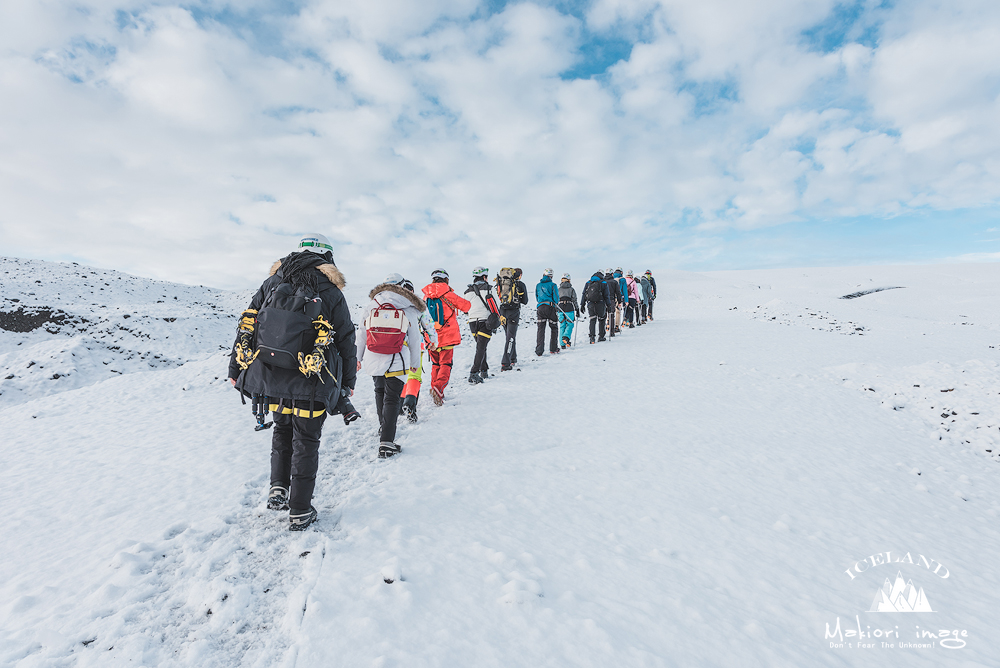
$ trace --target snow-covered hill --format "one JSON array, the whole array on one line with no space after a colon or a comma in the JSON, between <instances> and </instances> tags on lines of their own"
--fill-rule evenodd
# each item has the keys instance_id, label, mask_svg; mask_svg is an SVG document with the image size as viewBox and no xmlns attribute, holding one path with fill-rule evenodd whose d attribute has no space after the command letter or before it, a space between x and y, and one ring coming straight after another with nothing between
<instances>
[{"instance_id":1,"label":"snow-covered hill","mask_svg":"<svg viewBox=\"0 0 1000 668\"><path fill-rule=\"evenodd\" d=\"M1000 290L1000 265L858 268L713 273L657 272L656 320L607 342L536 359L533 329L520 330L520 368L473 387L464 382L472 351L467 343L457 349L453 383L442 409L421 398L419 424L400 424L401 457L376 460L376 424L370 380L362 377L355 399L363 419L349 427L332 417L325 427L316 500L321 520L303 535L289 534L285 515L265 510L270 433L254 433L252 417L223 377L235 318L250 295L175 286L80 267L9 260L4 263L3 313L44 306L58 317L27 333L0 331L3 367L24 350L61 350L68 378L40 351L16 365L21 377L0 382L0 497L5 556L0 561L0 666L71 666L987 666L998 665L1000 580L992 564L1000 548ZM934 612L868 612L885 582L900 575ZM88 346L111 358L78 364ZM497 372L501 345L494 340L488 359ZM360 304L366 286L352 286L352 303Z\"/></svg>"},{"instance_id":2,"label":"snow-covered hill","mask_svg":"<svg viewBox=\"0 0 1000 668\"><path fill-rule=\"evenodd\" d=\"M114 271L89 268L78 265L6 258L0 260L0 408L96 383L117 375L175 367L231 346L237 315L249 300L249 295L145 279Z\"/></svg>"}]
</instances>

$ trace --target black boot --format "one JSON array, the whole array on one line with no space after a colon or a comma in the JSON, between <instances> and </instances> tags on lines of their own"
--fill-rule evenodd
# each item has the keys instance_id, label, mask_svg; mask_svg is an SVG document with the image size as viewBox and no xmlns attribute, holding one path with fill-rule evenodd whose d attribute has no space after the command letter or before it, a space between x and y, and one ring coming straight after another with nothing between
<instances>
[{"instance_id":1,"label":"black boot","mask_svg":"<svg viewBox=\"0 0 1000 668\"><path fill-rule=\"evenodd\" d=\"M406 416L409 422L413 423L417 422L417 415L416 411L417 399L417 395L411 395L404 398L401 407L401 413Z\"/></svg>"},{"instance_id":2,"label":"black boot","mask_svg":"<svg viewBox=\"0 0 1000 668\"><path fill-rule=\"evenodd\" d=\"M289 528L292 531L299 531L303 530L316 521L318 514L315 508L311 506L306 510L295 510L293 509L289 511L289 519L290 523Z\"/></svg>"},{"instance_id":3,"label":"black boot","mask_svg":"<svg viewBox=\"0 0 1000 668\"><path fill-rule=\"evenodd\" d=\"M287 510L288 493L289 491L286 485L272 483L269 493L267 503L267 507L272 510Z\"/></svg>"},{"instance_id":4,"label":"black boot","mask_svg":"<svg viewBox=\"0 0 1000 668\"><path fill-rule=\"evenodd\" d=\"M397 444L392 442L381 442L378 451L378 458L383 459L389 458L397 454L401 451L401 447Z\"/></svg>"}]
</instances>

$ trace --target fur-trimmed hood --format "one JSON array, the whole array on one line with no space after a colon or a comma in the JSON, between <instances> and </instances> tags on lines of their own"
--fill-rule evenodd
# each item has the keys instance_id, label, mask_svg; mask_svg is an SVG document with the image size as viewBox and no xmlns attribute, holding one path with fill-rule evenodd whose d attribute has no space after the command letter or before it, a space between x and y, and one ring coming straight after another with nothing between
<instances>
[{"instance_id":1,"label":"fur-trimmed hood","mask_svg":"<svg viewBox=\"0 0 1000 668\"><path fill-rule=\"evenodd\" d=\"M335 286L342 290L346 286L346 281L340 270L333 264L325 263L314 267L318 270ZM281 266L281 261L277 260L272 266L270 270L269 276L273 276Z\"/></svg>"},{"instance_id":2,"label":"fur-trimmed hood","mask_svg":"<svg viewBox=\"0 0 1000 668\"><path fill-rule=\"evenodd\" d=\"M383 283L374 287L369 294L369 299L374 299L377 294L384 292L391 292L401 296L408 300L418 311L422 313L427 310L426 303L420 297L406 289L398 285L389 283Z\"/></svg>"}]
</instances>

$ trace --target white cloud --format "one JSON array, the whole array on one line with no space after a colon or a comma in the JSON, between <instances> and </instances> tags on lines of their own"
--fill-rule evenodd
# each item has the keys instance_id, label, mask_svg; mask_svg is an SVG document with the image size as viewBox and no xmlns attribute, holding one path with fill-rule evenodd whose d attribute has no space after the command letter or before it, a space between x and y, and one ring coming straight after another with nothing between
<instances>
[{"instance_id":1,"label":"white cloud","mask_svg":"<svg viewBox=\"0 0 1000 668\"><path fill-rule=\"evenodd\" d=\"M262 34L206 17L225 6L202 5L199 15L175 5L138 3L7 3L0 12L0 244L0 253L73 258L160 277L227 286L248 284L303 231L318 229L334 237L339 262L362 280L374 280L393 267L416 273L438 265L552 264L586 258L667 256L671 262L717 256L722 228L747 229L818 217L896 214L918 206L942 209L996 205L1000 192L1000 131L996 126L1000 80L1000 15L990 2L914 3L877 14L885 22L877 46L848 41L826 54L812 49L802 33L829 18L834 0L683 1L601 0L582 19L541 4L517 3L491 16L470 0L349 2L316 0L285 16L263 0L253 5ZM563 80L559 75L580 62L582 39L642 35L624 59L597 79Z\"/></svg>"}]
</instances>

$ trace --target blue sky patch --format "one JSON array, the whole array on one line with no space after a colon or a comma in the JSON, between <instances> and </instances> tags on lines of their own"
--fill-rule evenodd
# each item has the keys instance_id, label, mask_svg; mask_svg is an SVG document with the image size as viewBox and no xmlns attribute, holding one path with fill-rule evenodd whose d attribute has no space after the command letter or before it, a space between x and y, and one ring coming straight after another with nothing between
<instances>
[{"instance_id":1,"label":"blue sky patch","mask_svg":"<svg viewBox=\"0 0 1000 668\"><path fill-rule=\"evenodd\" d=\"M866 7L871 3L864 0L837 4L825 20L801 33L804 42L811 50L827 53L835 51L849 43L857 43L873 48L877 45L881 24L878 11L890 6L890 2L884 2L873 8Z\"/></svg>"}]
</instances>

